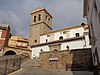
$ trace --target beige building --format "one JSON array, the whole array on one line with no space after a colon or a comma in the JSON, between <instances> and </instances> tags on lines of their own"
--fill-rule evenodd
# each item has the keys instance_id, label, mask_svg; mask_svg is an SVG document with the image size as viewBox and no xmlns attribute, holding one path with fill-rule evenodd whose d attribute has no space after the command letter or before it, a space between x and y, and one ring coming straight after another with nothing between
<instances>
[{"instance_id":1,"label":"beige building","mask_svg":"<svg viewBox=\"0 0 100 75\"><path fill-rule=\"evenodd\" d=\"M7 25L1 24L0 29L0 55L1 57L5 46L9 45L8 44L8 41L10 37L10 27Z\"/></svg>"},{"instance_id":2,"label":"beige building","mask_svg":"<svg viewBox=\"0 0 100 75\"><path fill-rule=\"evenodd\" d=\"M92 47L92 51L93 63L96 68L97 66L97 69L100 69L100 0L84 0L84 17L86 17L89 25L90 31L90 43Z\"/></svg>"},{"instance_id":3,"label":"beige building","mask_svg":"<svg viewBox=\"0 0 100 75\"><path fill-rule=\"evenodd\" d=\"M28 48L28 40L23 38L20 36L11 36L11 38L9 40L8 46L14 47L27 48Z\"/></svg>"},{"instance_id":4,"label":"beige building","mask_svg":"<svg viewBox=\"0 0 100 75\"><path fill-rule=\"evenodd\" d=\"M14 54L18 55L23 54L21 55L29 56L31 59L31 51L28 46L29 46L28 40L23 38L20 36L11 36L10 40L9 38L8 46L5 47L3 53L3 55L14 55Z\"/></svg>"}]
</instances>

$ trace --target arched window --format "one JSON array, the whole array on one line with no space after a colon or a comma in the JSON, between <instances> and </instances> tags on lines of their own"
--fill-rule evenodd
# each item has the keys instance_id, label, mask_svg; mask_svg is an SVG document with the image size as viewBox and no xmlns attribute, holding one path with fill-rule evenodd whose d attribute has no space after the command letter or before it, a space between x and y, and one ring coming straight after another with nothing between
<instances>
[{"instance_id":1,"label":"arched window","mask_svg":"<svg viewBox=\"0 0 100 75\"><path fill-rule=\"evenodd\" d=\"M47 14L46 16L46 21L47 19Z\"/></svg>"},{"instance_id":2,"label":"arched window","mask_svg":"<svg viewBox=\"0 0 100 75\"><path fill-rule=\"evenodd\" d=\"M40 51L43 52L42 48Z\"/></svg>"},{"instance_id":3,"label":"arched window","mask_svg":"<svg viewBox=\"0 0 100 75\"><path fill-rule=\"evenodd\" d=\"M38 17L39 21L41 21L41 14L39 14Z\"/></svg>"},{"instance_id":4,"label":"arched window","mask_svg":"<svg viewBox=\"0 0 100 75\"><path fill-rule=\"evenodd\" d=\"M75 37L79 37L80 36L79 33L74 34L77 36Z\"/></svg>"},{"instance_id":5,"label":"arched window","mask_svg":"<svg viewBox=\"0 0 100 75\"><path fill-rule=\"evenodd\" d=\"M57 51L57 49L52 50L55 51Z\"/></svg>"},{"instance_id":6,"label":"arched window","mask_svg":"<svg viewBox=\"0 0 100 75\"><path fill-rule=\"evenodd\" d=\"M46 42L48 42L48 39L46 39Z\"/></svg>"},{"instance_id":7,"label":"arched window","mask_svg":"<svg viewBox=\"0 0 100 75\"><path fill-rule=\"evenodd\" d=\"M50 22L50 18L48 18L48 24Z\"/></svg>"},{"instance_id":8,"label":"arched window","mask_svg":"<svg viewBox=\"0 0 100 75\"><path fill-rule=\"evenodd\" d=\"M69 46L67 44L66 49L69 50Z\"/></svg>"},{"instance_id":9,"label":"arched window","mask_svg":"<svg viewBox=\"0 0 100 75\"><path fill-rule=\"evenodd\" d=\"M63 38L63 36L61 36L60 35L59 40L62 40Z\"/></svg>"},{"instance_id":10,"label":"arched window","mask_svg":"<svg viewBox=\"0 0 100 75\"><path fill-rule=\"evenodd\" d=\"M36 16L34 16L34 22L36 22Z\"/></svg>"}]
</instances>

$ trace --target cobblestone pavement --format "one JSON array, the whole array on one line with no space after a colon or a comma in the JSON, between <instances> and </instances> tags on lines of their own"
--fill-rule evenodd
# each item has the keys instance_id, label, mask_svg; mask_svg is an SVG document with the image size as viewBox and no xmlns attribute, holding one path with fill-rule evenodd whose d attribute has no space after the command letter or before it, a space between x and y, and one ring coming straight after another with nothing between
<instances>
[{"instance_id":1,"label":"cobblestone pavement","mask_svg":"<svg viewBox=\"0 0 100 75\"><path fill-rule=\"evenodd\" d=\"M92 72L84 71L64 71L54 70L50 70L42 69L38 67L35 66L39 66L36 62L38 61L34 60L29 59L29 60L26 61L26 62L22 64L22 68L21 69L10 74L8 75L93 75L93 73ZM34 65L33 66L33 64L34 64Z\"/></svg>"}]
</instances>

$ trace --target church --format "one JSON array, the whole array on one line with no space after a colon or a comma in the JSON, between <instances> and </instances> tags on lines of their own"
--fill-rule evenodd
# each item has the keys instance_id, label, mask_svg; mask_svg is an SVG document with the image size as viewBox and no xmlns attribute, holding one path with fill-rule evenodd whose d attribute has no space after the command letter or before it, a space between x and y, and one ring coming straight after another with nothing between
<instances>
[{"instance_id":1,"label":"church","mask_svg":"<svg viewBox=\"0 0 100 75\"><path fill-rule=\"evenodd\" d=\"M75 49L84 49L91 48L91 46L89 44L89 29L88 25L83 23L80 25L78 25L62 29L57 30L53 31L55 30L52 30L52 18L53 18L51 14L44 8L39 8L31 12L31 20L30 27L29 42L30 47L32 51L32 58L37 57L39 57L39 53L41 52L56 51L70 50Z\"/></svg>"}]
</instances>

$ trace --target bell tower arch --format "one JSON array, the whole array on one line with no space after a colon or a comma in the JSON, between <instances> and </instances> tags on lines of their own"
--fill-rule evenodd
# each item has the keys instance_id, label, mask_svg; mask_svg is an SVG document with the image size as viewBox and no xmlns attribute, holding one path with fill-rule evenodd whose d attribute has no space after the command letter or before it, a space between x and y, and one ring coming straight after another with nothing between
<instances>
[{"instance_id":1,"label":"bell tower arch","mask_svg":"<svg viewBox=\"0 0 100 75\"><path fill-rule=\"evenodd\" d=\"M29 45L32 46L40 43L40 34L47 33L45 32L50 32L52 29L52 17L47 11L45 8L40 8L36 9L36 10L31 12L31 16L30 29L29 41Z\"/></svg>"}]
</instances>

